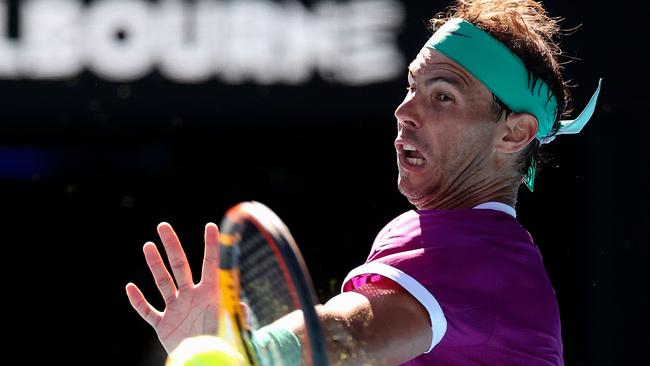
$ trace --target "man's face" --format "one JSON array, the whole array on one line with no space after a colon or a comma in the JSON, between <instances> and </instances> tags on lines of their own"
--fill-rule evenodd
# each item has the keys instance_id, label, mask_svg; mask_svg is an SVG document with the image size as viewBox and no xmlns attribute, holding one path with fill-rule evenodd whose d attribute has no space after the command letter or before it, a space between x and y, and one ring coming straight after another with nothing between
<instances>
[{"instance_id":1,"label":"man's face","mask_svg":"<svg viewBox=\"0 0 650 366\"><path fill-rule=\"evenodd\" d=\"M399 176L398 183L399 189L417 208L444 208L459 202L453 202L463 196L488 187L493 178L491 168L494 154L493 141L497 124L497 117L493 107L493 96L486 87L460 66L436 50L423 48L409 67L409 86L407 95L395 112L398 128L398 134L395 145L397 151Z\"/></svg>"}]
</instances>

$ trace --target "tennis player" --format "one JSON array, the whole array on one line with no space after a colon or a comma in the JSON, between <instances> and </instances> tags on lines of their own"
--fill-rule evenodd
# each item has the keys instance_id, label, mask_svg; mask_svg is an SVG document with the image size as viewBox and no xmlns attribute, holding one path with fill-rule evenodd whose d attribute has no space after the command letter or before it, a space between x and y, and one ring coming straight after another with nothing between
<instances>
[{"instance_id":1,"label":"tennis player","mask_svg":"<svg viewBox=\"0 0 650 366\"><path fill-rule=\"evenodd\" d=\"M540 3L530 0L463 0L456 3L430 21L434 33L408 68L408 92L396 110L397 128L396 148L399 189L417 209L401 214L379 232L365 264L352 270L343 282L342 293L317 309L325 331L330 363L338 365L498 365L563 366L563 352L557 301L539 251L528 232L516 220L515 204L521 183L533 189L540 146L563 134L580 132L593 113L600 85L582 113L574 120L561 120L568 110L569 94L558 57L562 53L555 40L559 29L556 19L550 18ZM165 224L158 226L177 281L177 288L152 243L144 247L149 264L168 306L164 312L156 312L133 284L126 287L133 307L154 327L168 352L187 336L216 332L213 303L217 296L204 286L192 284L189 267L171 227ZM299 353L303 328L298 316L291 315L278 321L277 326L293 337L276 337L287 354ZM206 228L206 254L217 243L218 229L211 223ZM215 265L206 259L204 266Z\"/></svg>"}]
</instances>

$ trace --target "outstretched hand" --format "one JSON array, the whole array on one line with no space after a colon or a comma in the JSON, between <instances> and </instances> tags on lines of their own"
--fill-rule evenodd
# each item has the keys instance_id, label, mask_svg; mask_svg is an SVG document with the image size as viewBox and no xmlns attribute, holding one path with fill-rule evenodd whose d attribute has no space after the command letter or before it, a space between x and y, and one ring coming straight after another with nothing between
<instances>
[{"instance_id":1,"label":"outstretched hand","mask_svg":"<svg viewBox=\"0 0 650 366\"><path fill-rule=\"evenodd\" d=\"M132 306L144 320L148 322L155 330L162 344L168 353L175 349L182 340L188 337L205 334L216 335L218 326L218 306L219 234L217 226L211 222L205 226L205 248L201 279L198 285L194 283L189 264L180 242L172 227L167 223L160 223L157 229L172 269L173 277L169 273L155 244L148 241L143 247L146 261L165 303L165 309L161 312L150 305L138 287L132 283L127 284L126 289L127 295Z\"/></svg>"}]
</instances>

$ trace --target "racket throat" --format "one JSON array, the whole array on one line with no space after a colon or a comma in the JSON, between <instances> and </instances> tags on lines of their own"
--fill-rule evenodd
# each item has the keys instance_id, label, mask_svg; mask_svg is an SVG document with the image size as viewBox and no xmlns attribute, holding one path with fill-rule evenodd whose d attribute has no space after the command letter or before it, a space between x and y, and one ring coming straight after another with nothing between
<instances>
[{"instance_id":1,"label":"racket throat","mask_svg":"<svg viewBox=\"0 0 650 366\"><path fill-rule=\"evenodd\" d=\"M221 310L219 316L219 325L218 336L227 341L234 347L246 358L248 365L255 366L259 366L260 364L256 356L251 343L251 334L247 324L245 323L239 295L239 274L237 268L230 268L228 269L221 269L219 275L220 301Z\"/></svg>"}]
</instances>

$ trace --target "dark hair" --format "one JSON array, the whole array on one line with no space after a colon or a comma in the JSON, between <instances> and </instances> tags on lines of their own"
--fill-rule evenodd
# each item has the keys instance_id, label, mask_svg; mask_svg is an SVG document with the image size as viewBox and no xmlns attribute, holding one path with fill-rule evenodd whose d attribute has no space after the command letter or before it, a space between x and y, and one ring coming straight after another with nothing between
<instances>
[{"instance_id":1,"label":"dark hair","mask_svg":"<svg viewBox=\"0 0 650 366\"><path fill-rule=\"evenodd\" d=\"M567 84L562 75L563 66L558 60L562 53L558 41L561 31L558 23L562 19L549 17L541 3L531 0L457 0L445 12L437 14L430 22L431 27L434 32L451 18L462 18L480 28L504 44L521 59L529 72L533 86L538 79L543 80L549 87L557 99L558 107L551 135L555 134L560 127L559 122L564 115L570 112L570 95ZM540 149L541 145L539 139L534 139L520 154L517 160L517 171L525 176L531 164L535 163L540 166ZM510 113L509 108L494 95L496 115L500 118L503 113Z\"/></svg>"}]
</instances>

